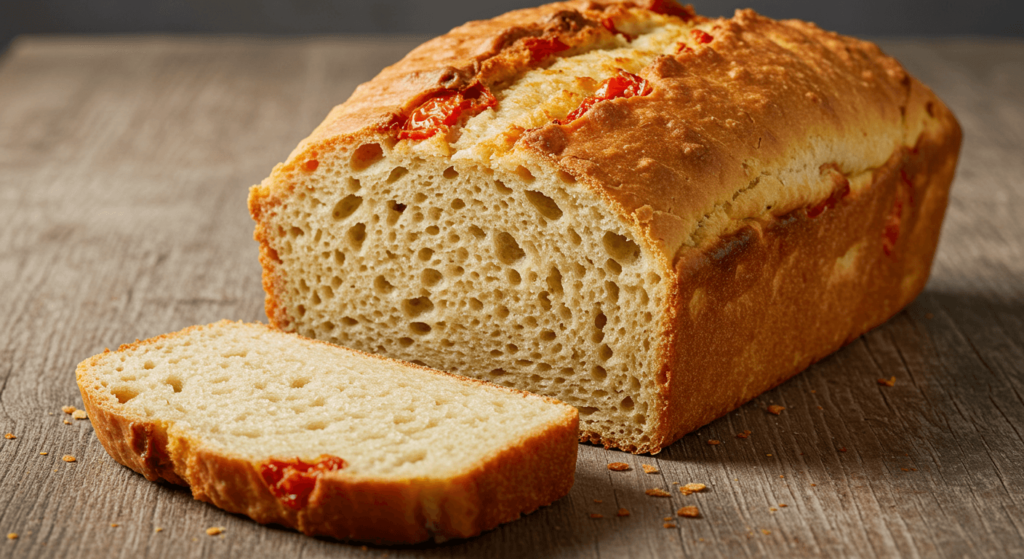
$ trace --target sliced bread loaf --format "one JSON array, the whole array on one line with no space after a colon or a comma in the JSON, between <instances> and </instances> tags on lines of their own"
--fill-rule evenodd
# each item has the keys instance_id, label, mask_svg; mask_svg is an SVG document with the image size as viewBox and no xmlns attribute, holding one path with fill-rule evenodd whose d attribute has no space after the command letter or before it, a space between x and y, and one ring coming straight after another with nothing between
<instances>
[{"instance_id":1,"label":"sliced bread loaf","mask_svg":"<svg viewBox=\"0 0 1024 559\"><path fill-rule=\"evenodd\" d=\"M78 384L99 440L115 460L153 480L161 479L190 486L195 498L261 522L285 525L309 534L376 542L404 543L472 536L564 497L572 486L577 449L578 414L573 407L545 398L276 331L262 325L224 321L138 342L86 359L77 369Z\"/></svg>"}]
</instances>

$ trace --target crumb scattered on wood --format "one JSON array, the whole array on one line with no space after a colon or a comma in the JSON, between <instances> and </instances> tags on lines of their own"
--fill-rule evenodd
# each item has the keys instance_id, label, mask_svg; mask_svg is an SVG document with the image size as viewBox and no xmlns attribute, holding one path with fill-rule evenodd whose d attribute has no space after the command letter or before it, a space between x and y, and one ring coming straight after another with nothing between
<instances>
[{"instance_id":1,"label":"crumb scattered on wood","mask_svg":"<svg viewBox=\"0 0 1024 559\"><path fill-rule=\"evenodd\" d=\"M843 447L839 448L840 453L841 452L845 452L844 453L847 451L846 447Z\"/></svg>"},{"instance_id":2,"label":"crumb scattered on wood","mask_svg":"<svg viewBox=\"0 0 1024 559\"><path fill-rule=\"evenodd\" d=\"M877 379L878 384L889 387L894 387L896 380L896 376L892 376L888 379Z\"/></svg>"},{"instance_id":3,"label":"crumb scattered on wood","mask_svg":"<svg viewBox=\"0 0 1024 559\"><path fill-rule=\"evenodd\" d=\"M5 439L12 440L10 439L14 439L18 438L12 433L7 433L4 435Z\"/></svg>"},{"instance_id":4,"label":"crumb scattered on wood","mask_svg":"<svg viewBox=\"0 0 1024 559\"><path fill-rule=\"evenodd\" d=\"M88 418L87 413L85 410L76 410L71 414L74 419L79 420L83 420Z\"/></svg>"},{"instance_id":5,"label":"crumb scattered on wood","mask_svg":"<svg viewBox=\"0 0 1024 559\"><path fill-rule=\"evenodd\" d=\"M774 456L770 453L766 453L765 457L766 456L767 457L771 457Z\"/></svg>"},{"instance_id":6,"label":"crumb scattered on wood","mask_svg":"<svg viewBox=\"0 0 1024 559\"><path fill-rule=\"evenodd\" d=\"M752 433L753 432L749 430L745 430L741 432L736 434L737 439L738 438L745 439L749 437Z\"/></svg>"},{"instance_id":7,"label":"crumb scattered on wood","mask_svg":"<svg viewBox=\"0 0 1024 559\"><path fill-rule=\"evenodd\" d=\"M682 517L695 518L699 517L699 509L695 506L684 506L677 510L677 515Z\"/></svg>"},{"instance_id":8,"label":"crumb scattered on wood","mask_svg":"<svg viewBox=\"0 0 1024 559\"><path fill-rule=\"evenodd\" d=\"M66 419L62 422L66 425L71 425L72 423L72 422Z\"/></svg>"},{"instance_id":9,"label":"crumb scattered on wood","mask_svg":"<svg viewBox=\"0 0 1024 559\"><path fill-rule=\"evenodd\" d=\"M608 463L607 467L609 470L616 471L625 471L630 469L629 465L625 463L621 462Z\"/></svg>"},{"instance_id":10,"label":"crumb scattered on wood","mask_svg":"<svg viewBox=\"0 0 1024 559\"><path fill-rule=\"evenodd\" d=\"M663 521L667 522L672 520L672 517L670 516L668 516L663 518Z\"/></svg>"},{"instance_id":11,"label":"crumb scattered on wood","mask_svg":"<svg viewBox=\"0 0 1024 559\"><path fill-rule=\"evenodd\" d=\"M118 523L110 523L110 525L112 528L116 528L120 526Z\"/></svg>"},{"instance_id":12,"label":"crumb scattered on wood","mask_svg":"<svg viewBox=\"0 0 1024 559\"><path fill-rule=\"evenodd\" d=\"M16 533L12 532L7 534L7 538L10 540L14 540L18 538L20 536Z\"/></svg>"},{"instance_id":13,"label":"crumb scattered on wood","mask_svg":"<svg viewBox=\"0 0 1024 559\"><path fill-rule=\"evenodd\" d=\"M778 405L771 405L767 407L767 412L776 415L780 415L786 408L782 406Z\"/></svg>"},{"instance_id":14,"label":"crumb scattered on wood","mask_svg":"<svg viewBox=\"0 0 1024 559\"><path fill-rule=\"evenodd\" d=\"M593 502L599 504L603 503L603 500L599 499L593 499Z\"/></svg>"},{"instance_id":15,"label":"crumb scattered on wood","mask_svg":"<svg viewBox=\"0 0 1024 559\"><path fill-rule=\"evenodd\" d=\"M64 413L67 414L72 414L76 411L76 407L70 405L66 405L61 408Z\"/></svg>"},{"instance_id":16,"label":"crumb scattered on wood","mask_svg":"<svg viewBox=\"0 0 1024 559\"><path fill-rule=\"evenodd\" d=\"M154 532L158 533L163 531L163 528L161 527L156 527L154 530Z\"/></svg>"},{"instance_id":17,"label":"crumb scattered on wood","mask_svg":"<svg viewBox=\"0 0 1024 559\"><path fill-rule=\"evenodd\" d=\"M624 508L620 508L617 512L617 516L621 517L630 516L630 512L628 509Z\"/></svg>"},{"instance_id":18,"label":"crumb scattered on wood","mask_svg":"<svg viewBox=\"0 0 1024 559\"><path fill-rule=\"evenodd\" d=\"M817 485L813 483L811 483L810 486L812 487L816 487Z\"/></svg>"},{"instance_id":19,"label":"crumb scattered on wood","mask_svg":"<svg viewBox=\"0 0 1024 559\"><path fill-rule=\"evenodd\" d=\"M590 513L589 516L590 518L595 519L602 519L603 517L603 515L598 513Z\"/></svg>"},{"instance_id":20,"label":"crumb scattered on wood","mask_svg":"<svg viewBox=\"0 0 1024 559\"><path fill-rule=\"evenodd\" d=\"M76 458L72 455L63 455L62 460L69 463L74 462L76 462Z\"/></svg>"},{"instance_id":21,"label":"crumb scattered on wood","mask_svg":"<svg viewBox=\"0 0 1024 559\"><path fill-rule=\"evenodd\" d=\"M774 507L769 507L770 512L777 512L778 509Z\"/></svg>"},{"instance_id":22,"label":"crumb scattered on wood","mask_svg":"<svg viewBox=\"0 0 1024 559\"><path fill-rule=\"evenodd\" d=\"M652 488L645 491L646 495L650 496L659 497L668 497L671 495L667 492L659 488Z\"/></svg>"},{"instance_id":23,"label":"crumb scattered on wood","mask_svg":"<svg viewBox=\"0 0 1024 559\"><path fill-rule=\"evenodd\" d=\"M788 505L784 503L780 503L779 506L779 507L784 508L786 508Z\"/></svg>"},{"instance_id":24,"label":"crumb scattered on wood","mask_svg":"<svg viewBox=\"0 0 1024 559\"><path fill-rule=\"evenodd\" d=\"M44 456L48 455L48 452L44 451L41 451L40 453L39 451L39 455Z\"/></svg>"},{"instance_id":25,"label":"crumb scattered on wood","mask_svg":"<svg viewBox=\"0 0 1024 559\"><path fill-rule=\"evenodd\" d=\"M677 526L676 524L669 522L667 522L663 524L663 527L667 529L676 528Z\"/></svg>"},{"instance_id":26,"label":"crumb scattered on wood","mask_svg":"<svg viewBox=\"0 0 1024 559\"><path fill-rule=\"evenodd\" d=\"M697 483L687 483L686 485L679 487L679 491L684 495L689 495L693 493L702 491L707 488L705 484Z\"/></svg>"},{"instance_id":27,"label":"crumb scattered on wood","mask_svg":"<svg viewBox=\"0 0 1024 559\"><path fill-rule=\"evenodd\" d=\"M654 474L659 473L659 469L657 467L650 465L646 464L642 464L641 466L644 472L645 473L650 474Z\"/></svg>"},{"instance_id":28,"label":"crumb scattered on wood","mask_svg":"<svg viewBox=\"0 0 1024 559\"><path fill-rule=\"evenodd\" d=\"M761 528L763 529L760 529L761 533L765 535L770 535L771 533L769 530L765 529Z\"/></svg>"},{"instance_id":29,"label":"crumb scattered on wood","mask_svg":"<svg viewBox=\"0 0 1024 559\"><path fill-rule=\"evenodd\" d=\"M709 439L707 442L708 445L717 445L721 444L721 441L719 440L713 439Z\"/></svg>"},{"instance_id":30,"label":"crumb scattered on wood","mask_svg":"<svg viewBox=\"0 0 1024 559\"><path fill-rule=\"evenodd\" d=\"M214 536L222 534L225 530L225 528L216 526L205 529L206 534L210 536Z\"/></svg>"}]
</instances>

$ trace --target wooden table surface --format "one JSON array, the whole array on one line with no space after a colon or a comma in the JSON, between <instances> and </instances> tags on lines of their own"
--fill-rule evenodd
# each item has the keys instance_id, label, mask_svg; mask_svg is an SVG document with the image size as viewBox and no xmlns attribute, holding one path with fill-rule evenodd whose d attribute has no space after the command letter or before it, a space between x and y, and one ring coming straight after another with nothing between
<instances>
[{"instance_id":1,"label":"wooden table surface","mask_svg":"<svg viewBox=\"0 0 1024 559\"><path fill-rule=\"evenodd\" d=\"M400 548L368 547L318 539L252 522L194 500L186 489L154 484L112 461L97 441L88 420L74 421L60 407L82 404L74 379L75 364L105 348L223 318L265 321L257 250L245 204L248 186L257 182L354 87L413 47L411 40L344 39L276 40L147 37L92 39L50 37L18 39L0 60L0 431L18 438L0 440L0 533L18 533L17 539L0 541L0 557L196 557L207 554L255 557L511 557L822 556L1003 557L1024 554L1024 83L1024 42L974 40L882 41L884 47L948 102L965 128L965 144L929 287L907 310L785 384L651 457L581 445L575 486L568 498L472 540ZM691 496L647 497L645 488L672 489L673 482L705 482L709 490ZM665 529L662 520L689 503L700 507L700 519L672 518L678 527ZM607 462L631 463L629 472L609 472ZM770 403L788 408L780 417L764 413ZM205 535L209 526L226 526L222 536ZM656 465L660 474L643 474L641 464ZM880 386L876 380L893 376L895 387ZM614 516L620 506L632 511L629 517Z\"/></svg>"}]
</instances>

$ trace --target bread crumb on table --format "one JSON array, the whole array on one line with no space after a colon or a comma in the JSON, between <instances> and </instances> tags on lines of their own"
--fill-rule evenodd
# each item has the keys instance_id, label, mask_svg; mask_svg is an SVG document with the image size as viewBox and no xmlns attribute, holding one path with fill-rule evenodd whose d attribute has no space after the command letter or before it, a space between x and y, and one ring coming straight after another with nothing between
<instances>
[{"instance_id":1,"label":"bread crumb on table","mask_svg":"<svg viewBox=\"0 0 1024 559\"><path fill-rule=\"evenodd\" d=\"M120 525L117 523L110 523L110 527L115 528L119 527Z\"/></svg>"},{"instance_id":2,"label":"bread crumb on table","mask_svg":"<svg viewBox=\"0 0 1024 559\"><path fill-rule=\"evenodd\" d=\"M784 503L780 503L778 506L782 508L786 508L788 505Z\"/></svg>"},{"instance_id":3,"label":"bread crumb on table","mask_svg":"<svg viewBox=\"0 0 1024 559\"><path fill-rule=\"evenodd\" d=\"M206 535L213 536L222 534L225 530L225 528L216 526L205 529Z\"/></svg>"},{"instance_id":4,"label":"bread crumb on table","mask_svg":"<svg viewBox=\"0 0 1024 559\"><path fill-rule=\"evenodd\" d=\"M7 534L7 538L10 540L13 540L18 539L19 535L16 533L12 532Z\"/></svg>"},{"instance_id":5,"label":"bread crumb on table","mask_svg":"<svg viewBox=\"0 0 1024 559\"><path fill-rule=\"evenodd\" d=\"M615 462L613 463L609 463L607 466L608 469L614 471L625 471L630 469L629 465L625 463L621 462Z\"/></svg>"},{"instance_id":6,"label":"bread crumb on table","mask_svg":"<svg viewBox=\"0 0 1024 559\"><path fill-rule=\"evenodd\" d=\"M645 473L650 474L654 474L659 473L659 469L657 467L646 464L642 464L642 468L644 472Z\"/></svg>"},{"instance_id":7,"label":"bread crumb on table","mask_svg":"<svg viewBox=\"0 0 1024 559\"><path fill-rule=\"evenodd\" d=\"M39 455L44 456L48 455L48 452L44 451L41 451L40 453L39 451Z\"/></svg>"},{"instance_id":8,"label":"bread crumb on table","mask_svg":"<svg viewBox=\"0 0 1024 559\"><path fill-rule=\"evenodd\" d=\"M752 433L753 432L749 430L745 430L741 432L736 434L737 439L738 438L745 439L749 437Z\"/></svg>"},{"instance_id":9,"label":"bread crumb on table","mask_svg":"<svg viewBox=\"0 0 1024 559\"><path fill-rule=\"evenodd\" d=\"M74 462L76 462L76 458L72 455L63 455L62 460L69 463Z\"/></svg>"},{"instance_id":10,"label":"bread crumb on table","mask_svg":"<svg viewBox=\"0 0 1024 559\"><path fill-rule=\"evenodd\" d=\"M877 381L879 385L890 387L894 387L896 380L896 376L892 376L888 379L878 379Z\"/></svg>"},{"instance_id":11,"label":"bread crumb on table","mask_svg":"<svg viewBox=\"0 0 1024 559\"><path fill-rule=\"evenodd\" d=\"M695 506L684 506L677 510L677 515L682 517L695 518L699 517L699 509Z\"/></svg>"},{"instance_id":12,"label":"bread crumb on table","mask_svg":"<svg viewBox=\"0 0 1024 559\"><path fill-rule=\"evenodd\" d=\"M668 492L658 488L652 488L645 491L646 495L650 496L659 497L670 497L670 494Z\"/></svg>"},{"instance_id":13,"label":"bread crumb on table","mask_svg":"<svg viewBox=\"0 0 1024 559\"><path fill-rule=\"evenodd\" d=\"M599 513L590 513L589 516L590 518L595 519L602 519L603 517L603 515Z\"/></svg>"},{"instance_id":14,"label":"bread crumb on table","mask_svg":"<svg viewBox=\"0 0 1024 559\"><path fill-rule=\"evenodd\" d=\"M786 408L782 406L778 405L771 405L767 407L767 412L776 415L780 415Z\"/></svg>"},{"instance_id":15,"label":"bread crumb on table","mask_svg":"<svg viewBox=\"0 0 1024 559\"><path fill-rule=\"evenodd\" d=\"M154 532L158 533L163 531L163 528L161 527L156 527L154 530Z\"/></svg>"},{"instance_id":16,"label":"bread crumb on table","mask_svg":"<svg viewBox=\"0 0 1024 559\"><path fill-rule=\"evenodd\" d=\"M603 500L599 499L593 499L593 502L599 504L603 503Z\"/></svg>"},{"instance_id":17,"label":"bread crumb on table","mask_svg":"<svg viewBox=\"0 0 1024 559\"><path fill-rule=\"evenodd\" d=\"M721 444L721 441L719 440L713 439L709 439L707 442L708 445L717 445Z\"/></svg>"},{"instance_id":18,"label":"bread crumb on table","mask_svg":"<svg viewBox=\"0 0 1024 559\"><path fill-rule=\"evenodd\" d=\"M79 420L83 420L88 418L87 413L85 410L76 410L71 414L74 419Z\"/></svg>"},{"instance_id":19,"label":"bread crumb on table","mask_svg":"<svg viewBox=\"0 0 1024 559\"><path fill-rule=\"evenodd\" d=\"M702 491L707 488L705 484L697 483L687 483L686 485L679 487L679 491L684 495L689 495L693 493Z\"/></svg>"},{"instance_id":20,"label":"bread crumb on table","mask_svg":"<svg viewBox=\"0 0 1024 559\"><path fill-rule=\"evenodd\" d=\"M72 422L66 419L62 422L66 425L71 425L72 423Z\"/></svg>"},{"instance_id":21,"label":"bread crumb on table","mask_svg":"<svg viewBox=\"0 0 1024 559\"><path fill-rule=\"evenodd\" d=\"M663 527L667 529L676 528L677 526L676 524L668 522L667 522L663 524Z\"/></svg>"},{"instance_id":22,"label":"bread crumb on table","mask_svg":"<svg viewBox=\"0 0 1024 559\"><path fill-rule=\"evenodd\" d=\"M67 414L73 414L76 410L77 409L73 406L69 405L66 405L61 408L64 413Z\"/></svg>"},{"instance_id":23,"label":"bread crumb on table","mask_svg":"<svg viewBox=\"0 0 1024 559\"><path fill-rule=\"evenodd\" d=\"M617 512L617 516L621 517L630 516L630 512L628 509L624 508L620 508Z\"/></svg>"},{"instance_id":24,"label":"bread crumb on table","mask_svg":"<svg viewBox=\"0 0 1024 559\"><path fill-rule=\"evenodd\" d=\"M14 439L18 438L12 433L7 433L4 435L5 439L12 440L10 439Z\"/></svg>"},{"instance_id":25,"label":"bread crumb on table","mask_svg":"<svg viewBox=\"0 0 1024 559\"><path fill-rule=\"evenodd\" d=\"M765 529L761 528L763 529L760 529L761 533L765 535L770 535L771 533L769 530Z\"/></svg>"}]
</instances>

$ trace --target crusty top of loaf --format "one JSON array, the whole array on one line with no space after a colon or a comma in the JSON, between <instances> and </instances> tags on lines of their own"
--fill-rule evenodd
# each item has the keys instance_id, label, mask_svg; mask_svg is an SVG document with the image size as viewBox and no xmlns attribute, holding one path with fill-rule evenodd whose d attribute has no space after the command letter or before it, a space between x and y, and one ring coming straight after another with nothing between
<instances>
[{"instance_id":1,"label":"crusty top of loaf","mask_svg":"<svg viewBox=\"0 0 1024 559\"><path fill-rule=\"evenodd\" d=\"M827 199L838 177L853 179L880 167L902 146L911 146L927 126L956 127L954 119L933 94L872 43L827 32L801 20L776 21L742 9L729 19L705 19L667 0L644 0L633 2L564 2L511 12L488 21L470 22L424 44L356 90L349 100L336 107L263 186L273 188L298 164L326 145L355 145L375 137L396 140L401 122L423 101L443 89L458 90L478 81L494 90L500 104L487 118L501 122L503 95L533 72L543 72L564 59L599 50L614 52L625 67L635 55L632 44L613 28L638 33L635 45L643 45L643 35L669 25L695 27L712 36L708 44L684 38L689 48L670 47L647 57L636 73L653 86L651 94L598 103L584 117L562 125L554 119L565 116L565 99L542 103L553 118L524 127L511 115L504 134L471 140L489 148L465 156L489 166L545 165L564 171L608 202L668 259L738 228L746 219L780 215ZM468 142L450 135L423 140L401 140L426 153L450 156ZM558 39L571 48L539 62L531 59L524 38Z\"/></svg>"}]
</instances>

